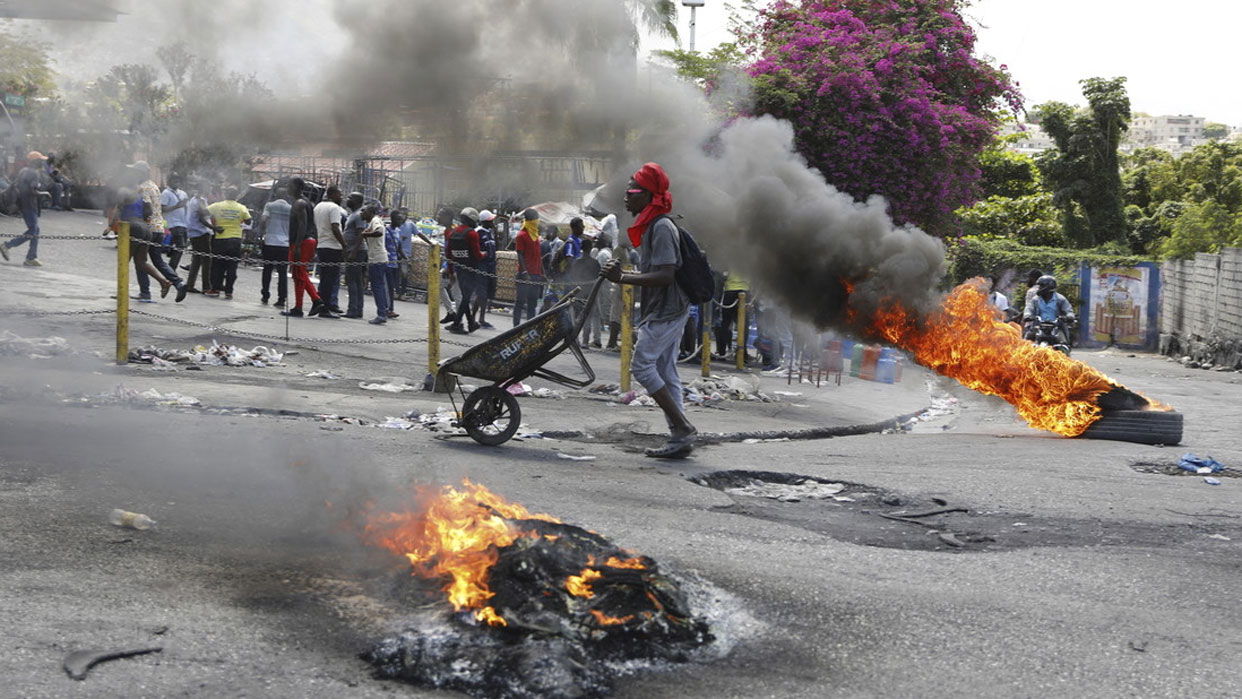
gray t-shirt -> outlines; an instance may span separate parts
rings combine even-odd
[[[277,247],[288,247],[290,243],[290,217],[292,206],[289,202],[283,199],[274,199],[266,204],[263,212],[267,217],[266,229],[264,239],[264,244]]]
[[[348,251],[356,249],[360,251],[364,250],[360,241],[362,229],[363,231],[368,223],[363,220],[359,210],[348,215],[342,230],[342,234],[345,245],[344,250]]]
[[[682,264],[678,229],[669,218],[660,218],[649,226],[643,237],[639,250],[640,258],[639,271],[647,274],[660,266],[673,265],[679,268]],[[690,305],[688,298],[676,281],[664,287],[639,287],[641,294],[641,323],[652,321],[669,321],[683,319]]]

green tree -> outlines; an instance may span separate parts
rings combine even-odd
[[[0,25],[0,91],[6,91],[29,99],[38,96],[49,96],[55,89],[55,74],[50,65],[48,53],[48,45],[19,33],[11,33],[4,26]]]
[[[1160,249],[1162,256],[1170,258],[1188,258],[1199,252],[1216,253],[1223,247],[1242,244],[1242,215],[1233,214],[1215,200],[1208,200],[1189,205],[1173,224],[1171,235],[1162,242]]]
[[[1226,124],[1215,122],[1205,122],[1203,130],[1203,136],[1208,139],[1222,139],[1229,135],[1230,129]]]
[[[1130,120],[1130,103],[1124,86],[1126,78],[1091,78],[1080,81],[1088,104],[1086,109],[1078,110],[1063,103],[1051,102],[1037,107],[1036,113],[1043,128],[1057,144],[1037,158],[1041,172],[1053,191],[1053,202],[1062,212],[1066,232],[1074,246],[1088,248],[1107,242],[1125,240],[1128,228],[1123,208],[1118,146]]]

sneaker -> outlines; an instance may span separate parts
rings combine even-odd
[[[282,298],[275,301],[272,305],[277,308],[284,308],[286,305],[286,300]]]
[[[448,326],[448,331],[455,334],[464,335],[469,334],[467,330],[458,324],[455,323]]]
[[[367,322],[373,325],[382,325],[387,323],[386,319],[381,317],[377,317]]]
[[[0,244],[0,257],[1,255],[6,262],[10,260],[9,250],[9,246],[6,244]]]
[[[213,298],[216,298],[220,296],[220,292],[213,290],[209,290],[201,293],[205,296]]]
[[[270,297],[270,295],[266,293],[265,293],[261,295],[261,301],[260,301],[262,305],[267,305]]]
[[[388,320],[389,319],[395,319],[400,317],[398,313],[389,311],[387,315]]]
[[[590,343],[590,346],[597,349],[602,349],[602,345],[600,341],[595,341]]]
[[[107,230],[103,232],[102,237],[106,240],[117,240],[117,233],[111,230]]]
[[[42,263],[36,258],[33,258],[24,260],[24,266],[33,267],[43,267]]]
[[[157,303],[154,299],[149,296],[139,296],[136,300],[140,303]]]
[[[292,308],[281,312],[280,315],[288,317],[303,317],[304,315],[302,308],[298,307],[294,307]]]
[[[342,315],[346,312],[335,304],[328,309],[333,313],[340,315]]]
[[[444,324],[455,323],[457,320],[456,314],[448,313],[441,319],[440,324]]]
[[[227,300],[232,300],[233,298],[233,294],[229,293],[224,293],[223,298]]]
[[[188,294],[189,289],[186,285],[182,284],[178,289],[178,291],[175,300],[178,303],[183,302]]]
[[[359,319],[362,317],[361,314],[349,314],[347,313],[339,316],[343,318],[354,319]]]
[[[339,319],[343,316],[332,313],[329,309],[324,308],[316,316],[320,318],[331,319]]]
[[[494,325],[486,321],[481,321],[477,326],[484,329],[494,329]]]
[[[320,314],[324,307],[320,300],[314,300],[310,309],[309,314],[311,316],[316,316]]]

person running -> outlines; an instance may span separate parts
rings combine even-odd
[[[23,265],[33,267],[43,266],[37,257],[38,245],[40,209],[38,198],[40,194],[44,193],[40,171],[46,157],[38,151],[31,151],[26,155],[27,165],[20,170],[14,185],[17,190],[17,201],[26,229],[22,236],[11,239],[0,246],[0,253],[7,262],[10,258],[9,250],[29,242],[26,258]]]
[[[149,279],[154,279],[161,285],[161,296],[166,295],[173,284],[161,274],[159,270],[151,261],[148,250],[152,235],[148,222],[150,214],[149,206],[140,196],[137,190],[131,187],[124,187],[117,191],[118,205],[112,210],[110,226],[115,227],[118,222],[126,222],[129,226],[130,238],[129,249],[135,270],[144,272]],[[149,293],[142,293],[140,286],[139,302],[154,303]]]
[[[688,298],[676,281],[676,270],[682,264],[678,228],[668,216],[673,206],[669,178],[658,164],[648,162],[636,171],[627,185],[624,202],[626,210],[638,218],[628,229],[629,238],[640,253],[639,273],[622,272],[619,260],[612,260],[599,274],[616,283],[638,286],[641,292],[641,316],[638,327],[639,334],[631,364],[632,375],[641,383],[663,411],[670,431],[670,439],[661,447],[647,450],[646,455],[659,458],[683,458],[691,452],[697,437],[697,429],[688,419],[682,406],[682,388],[677,369],[677,356],[681,334],[689,314],[690,304]]]

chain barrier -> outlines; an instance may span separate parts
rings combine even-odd
[[[185,256],[231,261],[310,267],[366,267],[372,264],[388,264],[390,261],[372,263],[367,261],[351,261],[333,262],[284,260],[268,262],[260,258],[224,255],[216,253],[207,253],[163,243],[145,242],[147,246],[166,251],[179,251]],[[537,281],[504,277],[496,273],[491,273],[445,258],[444,262],[450,266],[464,268],[480,276],[522,284],[541,286],[551,283],[557,283],[549,280]],[[85,242],[102,240],[111,241],[116,238],[105,238],[83,235],[70,236],[66,235],[48,235],[38,234],[39,240],[57,240]],[[0,239],[26,237],[24,232],[20,234],[0,234]]]
[[[427,338],[394,338],[372,339],[295,337],[248,331],[207,324],[178,318],[170,317],[135,309],[129,309],[130,314],[187,326],[212,330],[222,334],[242,337],[308,345],[335,344],[361,345],[366,344],[415,344],[428,342]],[[0,315],[20,315],[32,317],[95,315],[116,315],[115,309],[99,310],[53,311],[41,311],[26,309],[0,309]],[[440,343],[469,348],[475,345],[442,339]]]

